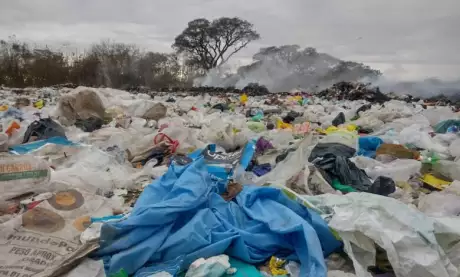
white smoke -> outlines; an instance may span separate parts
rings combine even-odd
[[[196,81],[195,85],[202,86],[227,87],[235,87],[241,89],[250,83],[257,83],[266,87],[272,92],[290,91],[294,89],[321,90],[341,81],[358,81],[368,83],[380,87],[381,91],[386,93],[393,92],[400,95],[407,94],[419,97],[429,97],[441,94],[451,97],[460,97],[460,78],[455,81],[444,81],[434,78],[416,81],[410,81],[403,82],[390,79],[383,75],[379,76],[378,72],[360,63],[344,61],[324,53],[319,53],[313,48],[302,49],[294,44],[276,47],[263,48],[253,56],[253,63],[237,69],[227,65],[211,71],[204,77]]]

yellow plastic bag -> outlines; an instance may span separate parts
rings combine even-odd
[[[37,101],[32,105],[36,108],[41,109],[44,107],[44,102],[43,100],[39,100]]]
[[[246,103],[248,100],[248,96],[245,94],[244,94],[240,96],[240,103],[242,104],[246,104]]]
[[[293,128],[292,124],[290,124],[286,123],[279,119],[278,118],[276,125],[277,129],[291,129]]]
[[[8,105],[4,105],[0,106],[0,112],[3,112],[8,110]]]
[[[346,126],[346,129],[351,132],[356,131],[358,128],[359,127],[353,124],[350,124]]]
[[[420,180],[431,187],[435,188],[439,190],[442,190],[449,186],[452,182],[446,181],[438,178],[431,174],[425,174]]]

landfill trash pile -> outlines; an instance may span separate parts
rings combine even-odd
[[[164,88],[157,91],[144,87],[135,87],[127,88],[127,92],[128,91],[135,94],[139,93],[143,93],[151,95],[155,95],[159,92],[165,92],[178,94],[176,93],[180,92],[185,93],[188,95],[197,95],[203,93],[207,93],[211,95],[226,93],[233,93],[240,94],[244,93],[250,96],[261,96],[269,94],[270,92],[265,86],[254,83],[250,83],[242,89],[238,89],[233,87],[213,87],[209,86],[193,87],[189,88],[185,87],[180,87]],[[286,94],[287,92],[283,93]]]
[[[107,88],[67,87],[0,89],[0,254],[0,276],[68,277],[181,276],[189,277],[252,276],[343,276],[458,277],[460,268],[460,118],[456,108],[449,102],[402,98],[394,99],[364,85],[353,83],[341,83],[316,94],[300,92],[273,94],[254,84],[243,92],[227,90],[153,93],[139,89],[135,93]]]
[[[366,84],[357,82],[340,82],[335,84],[330,88],[320,91],[317,95],[321,97],[329,99],[360,100],[366,100],[370,102],[377,102],[381,103],[385,102],[389,100],[388,96],[382,93],[378,87],[372,88],[371,89],[370,84]]]

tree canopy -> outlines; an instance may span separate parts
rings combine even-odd
[[[211,21],[201,18],[189,22],[187,28],[179,35],[175,39],[175,43],[171,46],[179,53],[186,54],[189,65],[202,69],[207,70],[214,68],[226,62],[229,58],[248,45],[252,41],[259,39],[260,35],[255,31],[252,24],[247,21],[236,17],[232,18],[224,17]]]

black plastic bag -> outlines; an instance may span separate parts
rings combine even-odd
[[[332,122],[332,125],[337,127],[338,126],[345,123],[346,119],[345,120],[345,116],[343,112],[340,112],[334,119]]]
[[[389,178],[381,176],[373,183],[364,171],[358,168],[349,158],[353,157],[356,151],[354,149],[339,143],[318,143],[313,150],[309,158],[309,162],[313,162],[316,167],[320,169],[325,180],[331,184],[333,179],[338,179],[341,184],[350,186],[359,191],[383,195],[387,196],[389,194],[395,191],[395,184],[393,180]]]
[[[91,117],[87,119],[77,119],[75,125],[75,126],[79,128],[85,132],[93,132],[93,131],[101,129],[101,128],[103,124],[104,123],[102,119],[95,117]]]
[[[23,143],[27,143],[33,141],[42,140],[54,137],[66,137],[64,128],[60,125],[51,119],[47,118],[45,119],[41,119],[30,124],[27,129],[24,136]],[[34,140],[30,139],[34,138]]]

